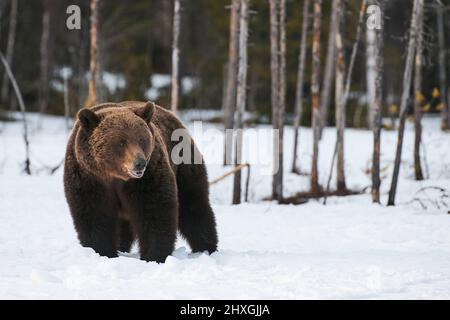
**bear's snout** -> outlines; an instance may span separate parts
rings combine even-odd
[[[144,171],[147,163],[146,162],[144,158],[140,157],[138,157],[134,162],[134,167],[133,171],[138,173]]]

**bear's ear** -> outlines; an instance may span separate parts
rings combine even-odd
[[[148,123],[150,123],[151,120],[153,116],[155,107],[154,103],[150,102],[147,102],[144,106],[140,107],[136,107],[134,110],[134,113]]]
[[[86,108],[79,110],[77,117],[80,123],[82,128],[88,131],[89,131],[95,128],[99,124],[100,120],[98,116],[91,110]]]

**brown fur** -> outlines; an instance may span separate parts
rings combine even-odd
[[[162,262],[173,252],[177,229],[186,238],[193,251],[215,251],[217,247],[217,237],[214,214],[209,203],[209,193],[206,169],[204,164],[186,164],[174,165],[169,156],[176,142],[171,141],[171,134],[175,129],[184,128],[179,119],[171,113],[152,103],[134,102],[130,101],[117,104],[109,103],[80,111],[67,147],[64,172],[64,184],[66,196],[80,242],[84,246],[92,248],[102,256],[117,257],[117,251],[129,251],[132,243],[136,239],[139,245],[142,260]],[[135,178],[138,166],[143,163],[146,168],[141,178]],[[197,148],[192,141],[192,149]]]

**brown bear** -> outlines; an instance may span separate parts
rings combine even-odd
[[[176,241],[177,231],[187,240],[193,252],[214,252],[217,248],[217,237],[215,217],[209,202],[209,187],[206,170],[202,156],[200,163],[192,162],[175,164],[170,157],[173,148],[178,142],[171,139],[172,132],[177,129],[185,129],[180,120],[172,113],[150,102],[127,101],[119,103],[107,103],[80,110],[67,146],[64,170],[64,181],[65,193],[81,246],[93,248],[100,256],[117,257],[117,251],[128,252],[134,240],[138,241],[141,259],[148,261],[164,262],[167,256],[172,253]],[[198,150],[189,135],[192,158]]]

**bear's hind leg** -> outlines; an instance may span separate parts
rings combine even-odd
[[[179,229],[181,234],[188,242],[193,252],[200,252],[207,251],[211,253],[217,250],[217,244],[218,240],[214,213],[209,202],[209,186],[206,169],[204,164],[180,164],[177,169],[177,180],[179,204]]]

